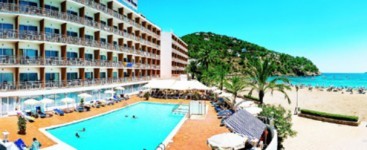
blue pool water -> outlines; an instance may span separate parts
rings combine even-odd
[[[305,85],[318,86],[323,86],[327,87],[331,86],[338,87],[352,87],[354,88],[367,87],[367,74],[365,73],[323,73],[322,75],[314,77],[288,77],[290,80],[292,84],[300,85],[301,84]]]
[[[173,114],[172,111],[176,105],[172,104],[161,104],[145,102],[142,102],[105,115],[88,120],[73,124],[48,130],[47,131],[57,138],[69,145],[79,150],[99,150],[103,149],[107,150],[144,150],[142,149],[152,150],[156,148],[159,144],[163,142],[170,133],[183,118],[184,114]],[[86,128],[86,132],[78,132],[78,131],[85,127]],[[79,140],[75,135],[77,131],[80,135]],[[135,115],[138,119],[133,119],[131,115]],[[124,116],[128,114],[128,118]]]

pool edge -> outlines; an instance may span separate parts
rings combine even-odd
[[[44,134],[47,138],[51,139],[52,141],[56,143],[56,144],[53,145],[45,148],[42,148],[42,150],[58,150],[61,148],[64,150],[77,150],[77,149],[64,142],[51,134],[51,133],[47,132],[47,130],[48,130],[65,126],[73,124],[92,119],[115,112],[116,111],[141,103],[145,103],[164,104],[171,105],[177,103],[166,103],[154,102],[144,101],[140,101],[125,106],[108,111],[104,113],[81,119],[58,125],[48,126],[50,127],[39,128],[39,131]],[[186,114],[168,135],[162,143],[166,146],[165,147],[167,146],[176,134],[187,118],[187,114]]]

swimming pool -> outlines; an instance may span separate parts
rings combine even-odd
[[[46,130],[50,134],[65,143],[79,150],[107,149],[132,150],[141,150],[145,149],[150,150],[156,149],[156,147],[166,139],[180,122],[184,120],[184,114],[172,113],[172,110],[178,105],[170,104],[164,104],[145,102],[141,102],[107,114],[83,121],[55,128]],[[74,135],[78,132],[81,138],[78,138]],[[85,128],[85,132],[79,131]],[[136,119],[131,117],[135,115]]]

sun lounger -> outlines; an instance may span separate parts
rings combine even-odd
[[[228,109],[225,110],[221,110],[223,111],[218,112],[218,115],[217,113],[218,118],[226,117],[232,115],[233,113],[234,112]]]
[[[64,111],[61,110],[57,108],[53,110],[55,111],[54,112],[57,114],[61,116],[64,116]]]
[[[40,106],[37,106],[36,109],[37,114],[42,118],[46,118],[48,116],[42,111]]]
[[[27,148],[27,147],[22,139],[18,139],[18,140],[13,143],[20,149],[18,150],[26,150]]]

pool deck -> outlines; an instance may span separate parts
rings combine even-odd
[[[2,118],[0,118],[0,132],[7,131],[10,133],[9,138],[10,141],[14,141],[18,139],[18,138],[22,138],[27,145],[30,145],[34,136],[42,143],[43,148],[54,146],[56,143],[43,134],[39,129],[62,124],[94,116],[100,114],[105,113],[111,110],[121,108],[128,105],[141,101],[141,99],[135,96],[131,96],[130,100],[118,103],[114,105],[98,108],[94,108],[90,111],[81,113],[75,112],[67,114],[64,116],[54,116],[50,118],[38,119],[33,123],[27,123],[27,135],[17,135],[17,117],[13,116]],[[208,149],[210,148],[206,145],[206,141],[209,137],[219,133],[228,132],[228,130],[224,127],[219,127],[220,120],[216,118],[216,114],[214,109],[209,106],[208,114],[205,119],[199,120],[186,120],[173,139],[173,142],[168,145],[167,149],[173,150],[180,149]],[[181,102],[188,103],[190,102],[187,100],[163,100],[151,98],[149,101],[151,102],[170,103],[177,103]]]

